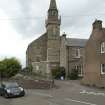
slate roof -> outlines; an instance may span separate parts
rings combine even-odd
[[[67,38],[67,44],[66,42],[67,46],[69,46],[82,47],[84,47],[86,45],[87,39],[83,39],[71,38]]]

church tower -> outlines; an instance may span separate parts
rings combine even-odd
[[[57,7],[56,2],[55,0],[51,0],[50,2],[50,6],[48,10],[48,14],[46,22],[47,39],[47,60],[49,63],[48,67],[50,67],[47,69],[51,69],[50,70],[59,66],[60,60],[60,29],[61,19],[59,17],[58,11]]]
[[[48,35],[48,39],[50,39],[54,38],[55,39],[59,37],[60,35],[60,29],[61,19],[59,17],[58,11],[57,7],[56,2],[55,0],[51,0],[49,9],[48,10],[48,15],[46,23],[46,27]]]

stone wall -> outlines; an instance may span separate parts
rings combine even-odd
[[[31,64],[31,62],[37,62],[42,61],[46,61],[47,57],[47,35],[45,34],[41,36],[41,37],[34,41],[30,44],[29,44],[26,54],[26,60],[27,58],[26,62],[27,60],[27,65]]]
[[[45,77],[49,77],[50,75],[50,71],[48,69],[49,63],[45,61],[40,61],[42,62],[32,62],[33,69],[33,73],[34,72],[41,75]]]
[[[86,45],[85,50],[85,57],[84,72],[84,77],[82,81],[82,83],[87,85],[101,87],[105,87],[105,75],[103,74],[101,74],[101,64],[105,64],[105,53],[101,53],[101,42],[105,42],[105,29],[103,28],[102,27],[102,21],[100,21],[96,20],[93,24],[93,28],[92,33]]]
[[[100,64],[99,59],[97,55],[96,48],[96,42],[90,38],[85,49],[85,59],[84,74],[83,83],[88,85],[95,86],[97,84],[98,84],[100,77]]]
[[[68,74],[68,61],[67,63],[68,59],[67,61],[68,57],[67,58],[68,55],[67,54],[68,50],[67,52],[66,39],[66,34],[65,34],[61,36],[61,40],[60,49],[60,67],[64,67],[66,71],[66,78]]]
[[[80,47],[76,47],[70,46],[72,47],[68,47],[68,52],[67,50],[68,54],[68,71],[70,74],[73,68],[74,70],[76,66],[81,66],[81,71],[83,67],[83,62],[84,52],[84,48]],[[80,49],[80,57],[76,57],[76,53],[75,55],[76,52],[75,51],[76,49]]]

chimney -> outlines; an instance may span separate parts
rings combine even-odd
[[[93,29],[102,29],[102,21],[101,20],[97,20],[97,18],[93,24]]]

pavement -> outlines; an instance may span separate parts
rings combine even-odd
[[[79,81],[55,81],[55,82],[58,87],[51,89],[26,89],[26,93],[25,97],[14,98],[6,99],[2,97],[0,97],[0,105],[105,105],[105,89],[98,89],[90,87],[88,87],[80,85]]]

